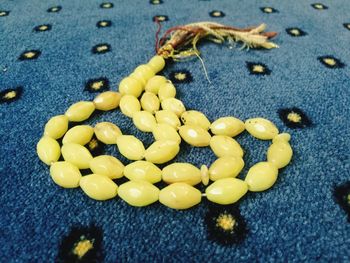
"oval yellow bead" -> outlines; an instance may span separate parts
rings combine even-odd
[[[143,90],[143,87],[141,82],[135,79],[130,77],[126,77],[120,82],[119,87],[119,92],[123,95],[131,95],[136,97],[136,98],[140,96]]]
[[[68,131],[63,138],[62,142],[63,144],[70,143],[74,143],[78,144],[83,145],[87,144],[91,139],[94,133],[94,129],[91,126],[87,125],[78,125],[68,130]]]
[[[276,126],[270,121],[266,119],[262,118],[254,118],[246,120],[245,125],[246,130],[254,137],[255,137],[262,140],[269,140],[274,138],[279,132]]]
[[[107,111],[115,109],[119,106],[120,98],[121,100],[121,95],[119,92],[107,91],[98,95],[93,101],[97,110]]]
[[[205,185],[205,186],[209,184],[209,171],[207,166],[206,165],[202,165],[201,168],[201,177],[203,185]]]
[[[60,138],[67,132],[68,128],[68,117],[64,115],[59,115],[53,117],[46,123],[44,131],[44,135],[47,136],[48,136],[54,139],[58,139]]]
[[[237,136],[237,135],[241,133],[245,130],[245,126],[244,122],[234,117],[222,117],[213,122],[210,127],[211,132],[216,135],[225,135],[231,137]]]
[[[142,96],[140,101],[141,103],[142,109],[149,112],[153,114],[160,109],[160,102],[158,98],[154,93],[150,92],[145,92]]]
[[[204,147],[209,145],[211,140],[211,137],[209,133],[204,129],[199,126],[188,125],[184,125],[179,128],[179,133],[184,140],[189,144],[198,147]]]
[[[130,180],[142,180],[147,181],[153,184],[158,182],[161,181],[161,175],[162,171],[157,166],[150,162],[146,161],[135,161],[125,166],[124,171],[124,175]]]
[[[139,74],[135,74],[133,71],[133,73],[129,75],[129,77],[137,80],[142,84],[142,88],[143,87],[146,85],[147,81],[145,77]]]
[[[291,135],[287,133],[283,133],[279,134],[273,138],[272,142],[274,143],[282,141],[280,142],[286,142],[288,143],[290,141],[291,137]]]
[[[157,73],[161,71],[165,66],[165,61],[163,57],[158,55],[157,55],[153,57],[152,57],[148,63],[148,65],[152,68],[155,73]]]
[[[43,136],[39,141],[37,145],[37,152],[39,159],[45,163],[45,164],[49,165],[53,162],[56,162],[59,158],[61,153],[60,148],[58,142],[50,137],[46,136]]]
[[[56,162],[51,165],[50,169],[50,173],[51,177],[56,184],[62,187],[67,188],[75,188],[79,186],[79,182],[82,176],[78,168],[74,165],[68,162],[64,161],[59,161],[61,162]]]
[[[179,144],[181,143],[181,138],[173,126],[169,125],[170,124],[160,123],[162,124],[158,124],[154,127],[152,132],[155,139],[156,140],[168,140],[173,141]]]
[[[167,79],[163,76],[155,75],[157,76],[153,76],[151,79],[150,78],[146,84],[145,89],[148,92],[155,93],[153,94],[158,94],[160,87],[167,83]]]
[[[182,121],[184,125],[191,125],[198,126],[206,130],[208,130],[210,126],[210,123],[206,116],[201,112],[193,110],[189,110],[191,111],[186,111],[182,113],[181,117],[181,121]]]
[[[239,179],[235,178],[223,178],[225,179],[220,179],[211,184],[206,190],[206,198],[212,202],[224,205],[232,204],[236,202],[243,196],[247,193],[248,189],[247,183]]]
[[[140,130],[144,132],[152,132],[153,128],[157,125],[156,120],[152,113],[151,113],[147,111],[140,111],[134,113],[132,119],[133,117],[133,122],[136,127]]]
[[[69,143],[63,145],[61,149],[64,160],[71,163],[76,166],[80,169],[85,169],[89,168],[89,164],[90,162],[93,158],[91,154],[88,150],[88,149],[83,146],[79,144]]]
[[[284,141],[279,141],[272,143],[272,145],[268,148],[267,155],[267,160],[275,165],[278,169],[282,168],[286,166],[290,163],[293,153],[293,151],[289,143]]]
[[[80,186],[85,193],[86,194],[91,198],[99,201],[106,200],[113,198],[117,196],[118,188],[118,187],[111,179],[106,176],[97,174],[89,174],[91,175],[83,176],[80,180]]]
[[[170,82],[168,82],[159,87],[158,96],[160,101],[163,101],[164,99],[173,98],[176,96],[176,89],[174,85]]]
[[[118,126],[115,125],[115,124],[108,122],[100,122],[95,125],[94,130],[97,139],[106,144],[116,144],[118,135],[119,136],[123,134],[122,133]]]
[[[88,119],[94,111],[95,110],[95,106],[93,102],[85,101],[81,101],[74,104],[69,107],[65,114],[68,118],[69,121],[76,122],[80,122]]]
[[[146,206],[153,203],[157,201],[159,197],[159,189],[155,186],[148,182],[139,180],[140,181],[130,181],[123,184],[119,186],[118,191],[119,197],[120,197],[131,206],[141,207]]]
[[[137,76],[144,78],[147,81],[152,78],[155,74],[155,71],[149,65],[145,64],[138,66],[134,71],[133,73]]]
[[[186,111],[186,109],[183,103],[179,100],[175,98],[167,98],[162,101],[161,104],[163,110],[168,110],[173,112],[179,117],[180,117],[182,113]]]
[[[137,112],[141,110],[141,106],[139,100],[135,97],[131,95],[125,95],[121,98],[119,107],[123,114],[131,118],[135,112]]]
[[[147,161],[158,164],[161,164],[171,160],[177,155],[180,149],[179,144],[173,141],[165,140],[158,140],[160,141],[156,141],[152,144],[149,147],[146,151],[144,156]]]
[[[200,203],[201,199],[201,192],[197,189],[185,183],[174,183],[162,189],[159,194],[159,199],[160,203],[173,209],[187,209],[196,205]]]
[[[211,138],[210,142],[210,146],[214,153],[217,157],[230,156],[236,156],[243,157],[243,151],[239,143],[234,139],[230,137],[222,135],[215,135]]]
[[[163,123],[168,124],[175,128],[177,130],[181,125],[180,121],[178,117],[174,112],[167,110],[160,110],[155,113],[155,115],[157,123]]]
[[[220,179],[232,177],[233,178],[237,176],[240,173],[244,166],[244,162],[242,158],[238,156],[225,156],[219,158],[210,166],[209,171],[210,180],[215,181],[219,179]]]
[[[246,177],[245,180],[247,183],[250,191],[254,191],[254,192],[267,190],[268,189],[276,182],[278,174],[278,170],[276,166],[274,164],[267,162],[259,162],[250,168]]]
[[[163,181],[169,184],[181,182],[186,183],[193,186],[201,182],[201,173],[200,169],[189,163],[173,163],[163,168],[162,173],[162,177]]]
[[[104,175],[112,179],[114,179],[121,178],[123,175],[124,165],[116,158],[112,156],[106,155],[101,155],[92,159],[89,164],[91,171],[96,174]]]
[[[145,154],[145,149],[143,143],[138,139],[134,136],[130,135],[122,135],[117,138],[117,145],[120,153],[127,158],[131,160],[139,160],[143,158]]]

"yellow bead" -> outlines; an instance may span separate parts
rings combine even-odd
[[[137,74],[136,75],[133,71],[133,73],[129,75],[129,77],[137,80],[140,82],[141,82],[143,88],[146,84],[147,82],[147,81],[144,76]]]
[[[161,71],[165,66],[165,61],[163,57],[158,55],[157,55],[153,57],[152,57],[150,61],[149,60],[148,65],[152,68],[155,73],[157,73]]]
[[[287,133],[283,133],[279,134],[273,138],[272,142],[274,143],[282,141],[280,142],[289,142],[291,138],[291,135]]]
[[[145,154],[145,149],[142,142],[134,136],[130,135],[122,135],[117,138],[117,145],[120,153],[127,158],[131,160],[139,160],[143,158]]]
[[[160,203],[173,209],[187,209],[196,205],[200,203],[201,199],[201,192],[195,188],[185,183],[174,183],[162,189],[159,194],[159,199]]]
[[[125,166],[124,171],[124,175],[130,180],[142,180],[147,181],[153,184],[161,181],[161,173],[162,171],[157,166],[150,162],[146,161],[135,161]]]
[[[68,162],[64,161],[59,161],[61,162],[56,162],[51,165],[50,169],[50,173],[51,177],[56,184],[62,187],[67,188],[75,188],[79,186],[79,182],[82,176],[78,168],[72,164]]]
[[[110,179],[114,179],[121,178],[123,175],[124,165],[116,158],[112,156],[106,155],[101,155],[92,159],[89,164],[91,171],[96,174],[104,175],[110,178]]]
[[[158,164],[161,164],[171,160],[177,155],[180,149],[179,144],[173,141],[165,140],[159,140],[161,141],[156,141],[152,144],[149,147],[146,151],[144,156],[147,161]]]
[[[91,175],[83,176],[80,180],[80,186],[85,193],[86,194],[91,198],[96,200],[100,200],[100,201],[109,199],[113,198],[117,196],[118,188],[118,187],[111,179],[106,176],[97,174],[89,174]]]
[[[119,87],[119,92],[123,95],[131,95],[136,97],[136,98],[140,96],[143,90],[143,87],[141,82],[135,79],[130,77],[126,77],[120,82]]]
[[[206,198],[212,202],[224,205],[232,204],[236,202],[243,196],[247,193],[248,189],[247,183],[239,179],[233,178],[223,178],[225,179],[220,179],[211,184],[206,190]]]
[[[204,129],[199,126],[186,125],[179,127],[179,133],[184,140],[189,144],[198,147],[204,147],[209,145],[211,138],[210,134]]]
[[[159,87],[158,96],[160,101],[163,101],[164,99],[173,98],[176,96],[176,89],[174,85],[170,82],[168,82]]]
[[[167,79],[163,76],[156,75],[149,79],[147,83],[146,82],[145,90],[152,93],[157,94],[161,86],[162,86],[167,83]]]
[[[100,122],[95,125],[94,130],[96,136],[98,140],[99,140],[105,144],[116,144],[118,135],[119,136],[123,134],[122,133],[118,126],[115,125],[115,124],[108,122]]]
[[[175,128],[177,130],[181,125],[180,121],[178,117],[174,112],[167,110],[160,110],[155,113],[155,115],[157,123],[163,123],[168,124]]]
[[[155,74],[155,72],[149,65],[145,64],[138,66],[134,71],[135,75],[143,78],[147,81],[152,78]]]
[[[267,154],[267,158],[268,162],[273,163],[278,169],[282,168],[286,166],[290,163],[293,153],[293,151],[289,143],[282,140],[272,143],[272,144],[268,149]]]
[[[245,180],[247,183],[250,191],[254,191],[254,192],[267,190],[268,189],[276,182],[278,174],[278,170],[276,166],[274,164],[267,162],[261,162],[256,164],[250,168],[246,177]]]
[[[93,100],[94,105],[95,103],[95,108],[98,110],[107,111],[115,109],[119,106],[120,98],[121,100],[121,94],[118,92],[108,91],[100,94]]]
[[[64,160],[71,163],[76,166],[80,169],[85,169],[89,168],[89,164],[90,162],[93,158],[90,152],[84,146],[77,144],[72,143],[68,143],[63,145],[61,149]]]
[[[150,92],[145,92],[142,96],[140,101],[141,103],[142,109],[149,112],[153,114],[160,109],[160,102],[158,98],[154,93]]]
[[[153,128],[157,125],[156,120],[152,113],[151,113],[147,111],[140,111],[134,113],[132,119],[133,117],[133,122],[136,127],[140,130],[144,132],[152,132]]]
[[[149,205],[157,201],[159,197],[159,189],[155,186],[148,182],[139,180],[140,181],[130,181],[123,184],[119,186],[118,192],[119,196],[120,197],[131,206],[141,207]]]
[[[181,138],[173,126],[169,125],[170,124],[160,123],[162,124],[158,124],[154,127],[152,132],[155,139],[156,140],[168,140],[173,141],[179,144],[181,143]]]
[[[162,177],[163,181],[169,184],[181,182],[191,185],[195,185],[201,182],[201,172],[198,168],[193,165],[189,163],[173,163],[163,168],[162,173]]]
[[[203,185],[205,185],[205,186],[209,184],[209,171],[207,166],[206,165],[202,165],[201,168],[201,176]]]
[[[274,138],[279,132],[276,126],[270,121],[266,119],[262,118],[252,118],[254,119],[250,119],[246,120],[245,125],[246,130],[252,135],[252,136],[262,140],[269,140]]]
[[[69,121],[76,122],[80,122],[88,119],[94,111],[95,110],[95,106],[93,102],[85,101],[81,101],[74,104],[69,107],[65,114],[68,118]]]
[[[161,104],[163,110],[168,110],[173,112],[179,117],[180,117],[182,113],[186,111],[186,109],[183,103],[179,100],[175,98],[167,98],[162,101]]]
[[[192,110],[188,111],[186,111],[182,113],[181,117],[181,121],[182,121],[184,125],[189,125],[198,126],[206,130],[208,130],[210,125],[210,123],[206,116],[202,113],[198,111]]]
[[[141,106],[139,100],[135,97],[131,95],[125,95],[121,98],[120,103],[120,105],[119,106],[123,114],[131,118],[135,112],[137,112],[141,110]]]
[[[78,125],[68,130],[68,131],[63,138],[62,142],[63,144],[70,143],[74,143],[78,144],[83,145],[87,144],[91,139],[94,133],[94,129],[91,126],[87,125]]]
[[[219,158],[210,166],[209,171],[210,180],[215,181],[219,179],[220,179],[232,177],[233,178],[237,176],[240,173],[244,166],[244,162],[242,158],[238,156],[225,156]]]
[[[241,133],[245,130],[245,126],[244,122],[236,118],[232,117],[222,117],[213,122],[210,127],[211,132],[216,135],[225,135],[230,137],[234,137]]]
[[[56,162],[59,158],[61,153],[60,148],[58,142],[50,137],[46,136],[43,136],[39,141],[37,145],[37,152],[39,159],[45,163],[45,164],[49,165],[53,162]]]
[[[68,128],[68,117],[64,115],[60,115],[52,117],[45,125],[44,135],[50,137],[54,139],[58,139],[60,138],[67,132]]]
[[[215,135],[211,138],[210,142],[210,146],[214,153],[217,157],[230,156],[236,156],[243,157],[243,151],[241,147],[238,142],[234,139],[230,137],[222,135]]]

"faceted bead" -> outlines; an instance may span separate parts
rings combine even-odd
[[[146,151],[144,156],[147,161],[157,164],[161,164],[171,160],[177,155],[180,149],[179,144],[173,141],[165,140],[158,140],[160,141],[156,141],[152,144],[149,147]]]
[[[155,74],[155,72],[149,65],[145,64],[138,66],[134,71],[135,75],[143,78],[147,81],[152,78]]]
[[[198,126],[206,130],[208,130],[210,126],[210,123],[206,116],[202,113],[198,111],[192,110],[188,111],[186,111],[182,113],[181,117],[181,121],[182,121],[184,125],[189,125]]]
[[[158,92],[161,86],[163,86],[166,82],[167,84],[167,79],[163,76],[155,75],[157,76],[153,76],[151,79],[150,78],[146,84],[145,89],[148,92],[155,93],[153,94],[158,94]]]
[[[120,98],[121,100],[121,95],[119,92],[107,91],[98,95],[93,101],[97,110],[107,111],[115,109],[119,106]]]
[[[92,172],[96,174],[104,175],[112,179],[117,179],[122,177],[123,175],[124,165],[116,158],[112,156],[106,155],[101,155],[96,157],[91,160],[89,165]]]
[[[289,143],[282,140],[279,141],[271,143],[273,144],[268,148],[267,154],[267,158],[268,162],[273,163],[278,169],[282,168],[286,166],[290,163],[293,153],[293,151]]]
[[[226,156],[218,158],[211,166],[210,165],[209,172],[210,178],[213,182],[219,179],[232,177],[233,178],[237,176],[240,173],[244,166],[244,162],[242,158],[238,156]]]
[[[250,168],[246,177],[245,180],[247,183],[250,191],[258,192],[259,191],[263,191],[268,189],[273,186],[277,179],[278,174],[278,170],[276,166],[274,164],[267,162],[259,162]]]
[[[180,117],[182,113],[186,111],[186,109],[183,103],[179,100],[175,98],[167,98],[162,101],[161,104],[163,110],[168,110],[173,112],[179,117]]]
[[[210,127],[211,132],[216,135],[225,135],[230,137],[234,137],[241,133],[245,130],[245,126],[244,122],[236,118],[232,117],[222,117],[213,122]]]
[[[91,198],[99,201],[106,200],[113,198],[117,196],[118,188],[118,186],[108,177],[103,175],[95,174],[89,174],[91,175],[83,176],[80,180],[80,186],[85,193],[86,194]]]
[[[217,157],[230,156],[238,156],[243,157],[243,151],[241,147],[238,142],[234,139],[230,137],[222,135],[215,135],[211,138],[210,142],[210,146],[213,151]]]
[[[120,82],[119,87],[119,92],[123,95],[131,95],[136,97],[136,98],[140,96],[143,90],[143,87],[141,82],[135,79],[130,77],[126,77]]]
[[[59,158],[61,153],[60,148],[58,142],[50,137],[46,136],[43,136],[39,141],[37,145],[37,152],[39,159],[45,163],[45,164],[49,165],[53,162],[56,162]]]
[[[154,127],[152,132],[155,139],[156,140],[170,140],[175,142],[179,144],[181,143],[181,138],[173,126],[169,125],[170,124],[160,123],[162,124],[158,124]]]
[[[79,144],[69,143],[63,145],[61,149],[64,160],[71,163],[76,166],[80,169],[85,169],[89,168],[89,164],[90,162],[93,158],[91,154],[88,150],[88,149],[83,146]]]
[[[269,140],[274,138],[279,132],[276,126],[270,121],[266,119],[262,118],[252,118],[254,119],[250,119],[246,120],[245,125],[246,130],[254,137],[255,137],[262,140]]]
[[[174,112],[167,110],[160,110],[155,113],[155,115],[157,123],[163,123],[168,124],[175,128],[177,130],[181,125],[180,121],[178,117]]]
[[[193,186],[201,182],[201,173],[200,169],[189,163],[173,163],[163,168],[162,173],[162,177],[163,181],[169,184],[181,182],[186,183]]]
[[[69,107],[65,114],[68,118],[69,121],[76,122],[81,122],[88,119],[94,111],[95,110],[95,106],[93,102],[85,101],[81,101],[74,104]]]
[[[176,94],[176,89],[174,85],[170,82],[168,82],[160,86],[158,93],[159,100],[162,101],[165,99],[171,98],[175,98]]]
[[[62,142],[63,144],[70,143],[74,143],[78,144],[83,145],[87,144],[91,139],[94,133],[94,129],[91,126],[87,125],[78,125],[68,130],[68,131],[63,138]]]
[[[157,55],[153,57],[152,57],[150,61],[149,60],[148,65],[152,68],[155,73],[157,73],[161,71],[165,66],[165,61],[163,57],[158,55]]]
[[[96,136],[98,140],[105,144],[116,144],[118,135],[119,136],[123,134],[122,133],[118,126],[110,122],[100,122],[95,125],[94,130]]]
[[[200,203],[201,199],[201,192],[197,189],[185,183],[174,183],[162,189],[159,194],[159,199],[160,203],[173,209],[187,209],[196,205]]]
[[[68,128],[68,117],[64,115],[60,115],[52,117],[45,125],[44,135],[50,137],[54,139],[58,139],[60,138],[67,132]]]
[[[155,186],[148,182],[139,180],[140,181],[130,181],[123,184],[119,186],[118,191],[119,197],[121,198],[130,205],[132,206],[141,207],[149,205],[157,201],[159,197],[159,189]]]
[[[145,92],[142,96],[140,101],[141,103],[142,109],[149,112],[153,114],[160,109],[160,102],[158,98],[154,93],[150,92]]]
[[[74,165],[68,162],[64,161],[59,161],[61,162],[56,162],[51,165],[50,169],[50,173],[51,177],[56,184],[62,187],[67,188],[75,188],[79,186],[79,182],[82,176],[78,168]]]
[[[125,166],[124,171],[124,175],[130,180],[142,180],[147,181],[153,184],[158,182],[161,181],[161,175],[162,171],[157,166],[150,162],[146,161],[135,161]]]
[[[122,135],[117,138],[117,145],[120,153],[127,158],[131,160],[139,160],[143,158],[145,154],[145,149],[143,143],[138,139],[134,136],[130,135]]]
[[[232,204],[236,202],[243,196],[247,193],[248,189],[247,183],[239,179],[233,178],[223,178],[225,179],[220,179],[211,184],[206,190],[206,198],[212,202],[224,205]]]
[[[179,128],[179,133],[184,140],[189,144],[198,147],[204,147],[209,145],[211,138],[210,134],[204,129],[199,126],[188,125],[184,125]]]
[[[131,118],[135,112],[137,112],[141,110],[141,106],[139,100],[135,97],[131,95],[125,95],[121,98],[120,103],[120,105],[119,106],[123,114]]]
[[[157,125],[156,120],[152,113],[151,113],[147,111],[140,111],[134,113],[132,119],[133,117],[133,122],[136,127],[140,130],[144,132],[152,132],[153,128]]]

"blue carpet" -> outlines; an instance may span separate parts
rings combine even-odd
[[[334,195],[349,201],[350,192],[349,185],[340,191],[334,188],[349,181],[350,51],[350,2],[346,0],[323,1],[321,5],[310,0],[300,1],[238,0],[187,1],[183,0],[123,1],[111,0],[110,5],[96,0],[72,1],[65,0],[29,1],[1,0],[0,5],[0,125],[0,205],[0,262],[55,262],[82,261],[70,255],[74,246],[81,237],[96,241],[86,261],[107,262],[304,262],[350,262],[350,225],[347,218],[350,202],[341,202]],[[291,133],[294,152],[292,163],[281,171],[276,185],[266,192],[250,193],[239,202],[239,213],[245,225],[241,243],[227,246],[221,244],[218,231],[219,242],[211,239],[208,230],[216,231],[205,218],[212,208],[207,201],[187,211],[174,211],[157,203],[145,208],[133,208],[119,198],[104,202],[91,201],[80,189],[67,190],[59,187],[51,180],[48,167],[39,160],[36,154],[36,144],[42,135],[44,125],[49,118],[62,113],[76,101],[93,99],[97,93],[86,88],[88,81],[103,78],[105,89],[116,90],[121,79],[132,72],[135,67],[146,62],[153,56],[156,26],[152,20],[154,16],[163,17],[163,28],[199,21],[214,21],[235,26],[244,27],[265,22],[270,30],[280,32],[275,41],[281,48],[268,51],[260,50],[242,51],[210,43],[199,46],[212,84],[208,83],[198,59],[168,65],[163,73],[168,77],[182,71],[187,77],[177,82],[178,96],[188,108],[203,111],[212,122],[219,117],[230,115],[243,119],[262,116],[273,121],[280,130]],[[118,124],[125,134],[134,134],[148,145],[153,141],[150,135],[137,131],[130,120],[117,111],[94,115],[87,123],[94,124],[101,121],[111,121]],[[246,151],[245,157],[246,167],[241,178],[253,164],[264,159],[268,143],[256,140],[244,132],[237,139]],[[209,149],[192,148],[185,145],[175,160],[190,162],[198,166],[202,164],[210,165],[216,158]],[[298,108],[304,113],[299,127],[295,127],[278,114],[280,110]],[[104,150],[126,162],[120,155],[115,146],[108,146]],[[94,46],[105,44],[108,52],[94,53]],[[255,64],[263,66],[263,75],[250,70]],[[15,91],[15,98],[9,98],[10,91]]]

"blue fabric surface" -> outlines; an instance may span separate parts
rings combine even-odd
[[[113,8],[99,8],[102,1],[92,0],[77,1],[51,0],[12,1],[1,0],[0,10],[9,11],[8,15],[0,16],[0,91],[21,86],[23,90],[18,100],[0,104],[0,205],[0,262],[51,262],[56,259],[62,238],[68,235],[72,227],[95,224],[103,230],[103,250],[105,262],[230,262],[315,262],[350,262],[350,226],[345,212],[333,200],[333,187],[349,180],[350,52],[350,30],[342,24],[350,22],[350,2],[346,0],[323,1],[327,9],[319,10],[312,7],[313,1],[259,1],[255,0],[239,1],[228,0],[214,1],[163,1],[157,6],[146,0],[122,1],[111,0]],[[42,135],[44,125],[50,117],[63,113],[74,102],[93,99],[96,94],[85,91],[85,83],[90,79],[104,77],[109,79],[111,90],[116,90],[120,80],[153,56],[156,26],[152,20],[155,15],[166,15],[169,20],[162,23],[164,29],[197,21],[214,21],[229,25],[244,27],[265,22],[270,30],[280,32],[275,41],[281,48],[268,51],[260,50],[241,51],[210,43],[199,46],[212,84],[207,82],[198,59],[168,65],[163,74],[168,76],[175,71],[187,70],[193,78],[192,82],[176,84],[178,95],[188,109],[201,110],[212,122],[219,117],[231,115],[243,119],[263,116],[274,122],[280,130],[291,133],[294,152],[292,163],[281,171],[276,185],[266,192],[250,193],[239,202],[240,210],[250,231],[240,245],[224,246],[207,239],[204,217],[209,205],[206,201],[187,211],[174,211],[157,203],[145,208],[133,208],[118,198],[101,203],[90,199],[80,190],[63,189],[54,184],[50,177],[48,168],[36,156],[36,144]],[[136,130],[132,122],[118,111],[94,115],[87,123],[94,124],[101,121],[111,121],[117,124],[125,134],[134,134],[148,145],[153,141],[152,136]],[[245,150],[246,165],[240,179],[254,163],[264,160],[268,142],[259,141],[244,133],[237,138]],[[289,129],[278,116],[278,110],[293,107],[301,108],[312,122],[312,126],[301,129]],[[176,160],[190,162],[198,166],[212,163],[216,158],[208,148],[193,148],[183,144]],[[262,63],[270,69],[270,75],[253,75],[247,67],[245,62]],[[317,59],[323,56],[332,56],[345,65],[338,68],[328,68]],[[17,60],[25,50],[41,50],[40,57],[32,60]],[[92,54],[92,47],[102,43],[110,44],[110,53]],[[305,36],[295,37],[287,34],[286,29],[296,27],[306,32]],[[51,30],[37,33],[32,29],[43,24],[51,24]],[[126,162],[114,146],[108,146],[106,151]],[[111,27],[97,28],[96,23],[101,20],[111,20]],[[223,11],[224,17],[212,17],[208,14],[214,10]],[[277,12],[264,13],[260,7],[273,7]],[[62,6],[60,12],[46,12],[50,7]]]

